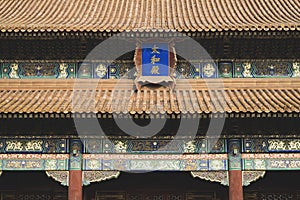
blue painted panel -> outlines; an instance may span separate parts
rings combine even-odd
[[[142,45],[142,75],[145,76],[168,76],[169,74],[169,68],[168,70],[169,64],[169,60],[168,43],[145,43],[143,44]]]

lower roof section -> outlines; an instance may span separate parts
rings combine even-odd
[[[131,80],[86,80],[82,79],[72,80],[51,80],[47,79],[33,80],[0,80],[0,113],[83,113],[150,114],[157,114],[220,113],[299,113],[300,107],[300,79],[294,78],[276,78],[272,79],[212,79],[190,80],[177,80],[176,86],[174,90],[170,91],[168,86],[158,85],[144,85],[140,91],[134,90],[134,82]]]

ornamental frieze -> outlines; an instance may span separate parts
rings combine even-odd
[[[256,153],[269,152],[277,152],[275,153],[284,152],[300,152],[300,139],[282,139],[284,138],[279,139],[275,139],[269,138],[271,139],[265,138],[261,138],[257,139],[244,139],[243,142],[243,152],[251,153],[258,152]]]
[[[69,167],[69,155],[67,154],[0,154],[0,169],[7,170],[67,170]]]
[[[84,63],[63,61],[65,62],[51,61],[35,61],[13,62],[4,62],[0,63],[1,74],[0,78],[19,79],[35,79],[39,78],[62,79],[76,78],[85,79],[117,79],[121,78],[134,79],[137,77],[137,72],[133,60],[124,60],[120,61],[109,62],[105,61],[89,62]],[[173,75],[175,79],[188,79],[211,78],[234,78],[285,77],[300,77],[300,62],[286,61],[270,60],[237,60],[234,62],[230,61],[210,62],[196,62],[190,63],[181,59],[177,61],[176,69]]]
[[[92,154],[83,154],[83,170],[115,170],[124,171],[157,170],[181,171],[202,170],[209,170],[213,171],[218,170],[228,170],[227,154],[186,154],[178,155],[156,154],[151,155],[141,154],[132,155],[132,154]]]
[[[272,153],[268,154],[244,154],[242,155],[243,169],[246,170],[283,170],[281,169],[288,170],[299,170],[300,168],[300,154],[296,153]]]
[[[50,139],[44,138],[42,139],[0,139],[0,152],[5,153],[15,153],[19,152],[28,153],[68,153],[68,140],[64,139]]]
[[[9,63],[3,63],[2,68],[2,74],[3,78],[20,79],[20,78],[24,79],[33,78],[75,78],[75,70],[76,64],[74,63],[66,63],[50,62],[46,62],[40,61],[42,62],[31,62]]]
[[[216,141],[213,139],[201,139],[189,140],[183,139],[179,140],[161,139],[155,140],[149,139],[145,140],[141,139],[123,140],[113,140],[87,139],[83,139],[84,147],[84,153],[146,153],[154,153],[152,154],[161,153],[168,153],[172,154],[185,153],[226,153],[227,150],[226,145],[226,139],[219,139]]]
[[[7,160],[9,161],[4,161],[3,168],[4,169],[24,170],[25,169],[39,170],[43,169],[43,161],[41,160]]]
[[[286,139],[282,140],[276,139],[271,139],[273,140],[268,140],[269,145],[268,147],[269,151],[300,151],[300,139]]]
[[[41,140],[25,140],[21,141],[15,140],[6,140],[6,144],[5,151],[10,152],[27,151],[42,151],[43,149],[43,145],[42,147],[43,141]]]

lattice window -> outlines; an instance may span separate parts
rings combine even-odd
[[[18,194],[17,197],[18,200],[52,200],[52,195],[50,194]]]
[[[67,200],[67,192],[58,190],[53,193],[49,192],[43,193],[39,192],[35,192],[29,193],[31,192],[24,193],[20,193],[16,191],[0,191],[0,199],[7,200]]]
[[[142,198],[143,200],[142,195],[136,194],[132,194],[128,195],[128,200],[142,200]]]
[[[285,191],[287,192],[267,192],[253,191],[251,192],[247,192],[246,191],[244,200],[300,200],[300,195],[299,191],[291,192]]]
[[[170,194],[172,195],[168,195],[167,200],[184,200],[184,196],[182,195],[174,195]]]
[[[215,200],[216,196],[215,192],[209,192],[183,193],[165,192],[156,192],[150,193],[152,192],[148,192],[142,193],[144,192],[136,193],[137,192],[132,193],[112,192],[104,192],[106,193],[100,192],[96,192],[96,200],[118,200],[116,199],[123,200],[174,200],[200,200],[198,199],[205,200]]]
[[[266,194],[261,194],[259,195],[259,199],[264,200],[296,200],[297,198],[295,194],[283,193],[268,193]]]
[[[96,192],[96,200],[125,200],[127,196],[127,199],[130,200],[141,200],[138,198],[132,198],[132,199],[128,196],[123,192],[113,191],[109,191],[105,192]]]
[[[157,195],[147,195],[145,196],[145,200],[164,200],[164,195],[160,194],[155,194]]]

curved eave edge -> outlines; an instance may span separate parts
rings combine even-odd
[[[0,113],[0,119],[20,119],[25,118],[23,119],[30,118],[34,119],[41,118],[54,118],[58,119],[65,118],[101,118],[105,119],[116,118],[138,118],[142,119],[155,118],[167,118],[171,119],[190,118],[300,118],[300,112],[230,112],[232,113],[226,112],[211,112],[205,113],[189,112],[181,113],[183,112],[174,113],[176,112],[166,113],[147,113],[143,112],[139,113],[111,113],[105,112],[101,113],[101,112],[96,113],[90,112],[67,112],[37,113],[33,113],[28,112],[24,113]]]

